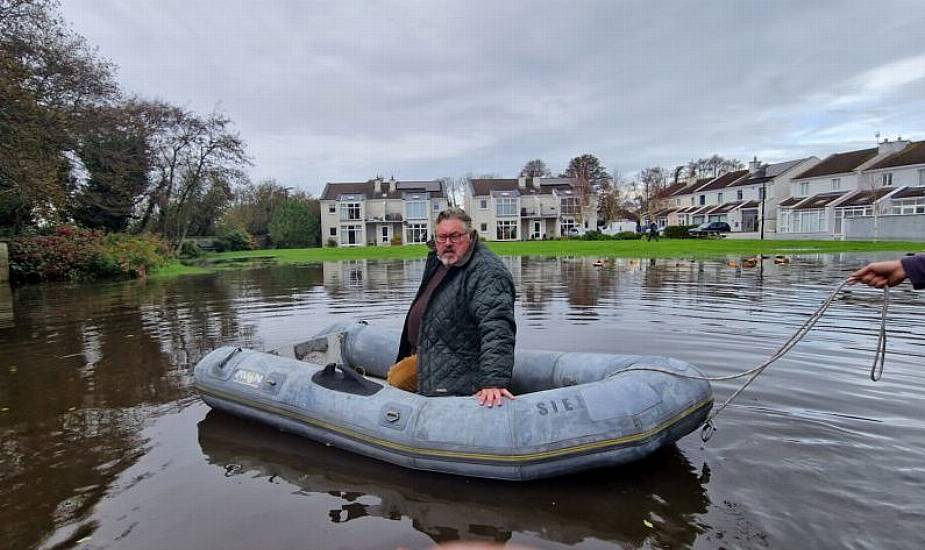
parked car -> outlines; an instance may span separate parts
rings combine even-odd
[[[729,224],[725,222],[707,222],[689,230],[688,234],[693,237],[720,237],[724,233],[732,232]]]

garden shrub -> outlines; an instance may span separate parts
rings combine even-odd
[[[339,245],[336,239],[330,236],[327,240],[327,247],[331,248],[335,248]]]
[[[664,237],[669,238],[690,238],[690,235],[688,233],[689,229],[696,227],[696,225],[682,225],[680,226],[669,226],[664,229]]]
[[[246,230],[238,228],[231,228],[223,231],[215,240],[215,247],[217,252],[232,251],[252,250],[256,248],[254,239]]]
[[[614,239],[619,240],[637,240],[641,239],[643,235],[639,233],[632,231],[624,231],[618,233],[614,235]]]
[[[69,226],[58,226],[47,235],[23,236],[12,239],[10,243],[10,275],[15,282],[63,281],[91,280],[96,278],[135,277],[145,276],[147,272],[168,262],[171,256],[169,246],[156,236],[150,235],[135,236],[120,234],[106,234],[100,231],[82,229]]]
[[[179,251],[179,258],[196,258],[202,255],[203,251],[198,244],[192,241],[188,240],[184,240],[181,244]]]

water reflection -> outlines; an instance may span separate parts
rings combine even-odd
[[[572,545],[591,538],[635,547],[645,543],[674,548],[691,544],[699,531],[695,518],[706,510],[708,503],[703,478],[675,447],[668,447],[643,464],[526,484],[506,483],[414,472],[319,445],[213,411],[199,423],[199,445],[211,464],[252,484],[280,477],[308,494],[329,494],[342,500],[340,506],[330,509],[326,520],[343,524],[370,515],[391,520],[411,519],[413,527],[438,543],[461,539],[507,542],[514,532],[533,533],[542,539]],[[654,524],[654,529],[646,526],[644,520]]]

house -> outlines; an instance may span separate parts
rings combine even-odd
[[[577,178],[534,178],[522,177],[515,179],[469,179],[465,195],[465,208],[472,218],[474,227],[482,239],[499,241],[532,240],[574,235],[585,230],[597,229],[597,215],[598,193],[592,188],[583,195]]]
[[[921,198],[919,189],[925,186],[925,142],[910,142],[899,139],[891,142],[886,139],[876,147],[830,155],[816,165],[794,177],[791,186],[792,197],[780,203],[778,215],[778,232],[794,238],[921,238],[925,233],[925,199]],[[898,218],[891,220],[887,216],[913,216],[905,221]],[[884,224],[891,227],[881,229],[881,216]]]
[[[394,242],[409,243],[426,243],[434,232],[434,221],[438,213],[448,207],[448,200],[441,181],[398,181],[391,179],[376,178],[365,182],[326,183],[320,199],[321,212],[322,242],[335,242],[340,246],[390,245]]]

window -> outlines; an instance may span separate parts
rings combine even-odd
[[[718,193],[717,194],[717,202],[718,204],[722,204],[723,202],[723,195],[725,195],[721,192],[720,192]]]
[[[485,232],[487,232],[487,223],[481,223],[480,226],[480,231],[484,233]]]
[[[836,191],[841,189],[841,182],[840,178],[833,178],[831,181],[831,189],[832,191]]]
[[[575,215],[579,213],[579,199],[576,197],[565,197],[561,199],[561,210],[560,210],[562,214]]]
[[[762,187],[758,189],[759,193],[759,200],[765,200],[766,196],[766,187]]]
[[[380,226],[380,243],[388,243],[390,240],[390,232],[388,226]]]
[[[699,205],[705,205],[705,195],[700,195],[699,198]]]
[[[337,235],[337,231],[336,227],[331,227],[329,231],[330,231],[330,236],[335,236]]]
[[[427,224],[421,223],[411,223],[407,229],[407,242],[412,243],[426,243],[428,239],[428,228]]]
[[[517,239],[517,226],[519,222],[516,220],[503,220],[497,222],[496,235],[497,240],[513,240]]]
[[[690,205],[693,206],[695,205],[695,199],[692,195],[690,198]]]
[[[406,215],[407,219],[427,219],[427,205],[425,200],[415,199],[405,201]]]
[[[799,233],[821,232],[826,230],[825,223],[825,211],[822,209],[810,209],[806,210],[800,210],[792,212],[791,217],[791,222],[792,232]]]
[[[892,185],[892,173],[888,172],[886,173],[881,174],[881,182],[882,186],[886,187]]]
[[[434,201],[433,204],[433,211],[436,212],[437,212],[441,211],[442,207],[442,204],[438,201]]]
[[[333,203],[330,203],[328,208],[328,212],[332,214],[336,213],[336,204],[332,202]]]
[[[361,236],[362,234],[362,224],[346,224],[341,225],[340,244],[343,246],[356,246],[362,244]]]
[[[574,218],[566,217],[562,219],[560,225],[560,234],[564,236],[568,236],[576,226]]]
[[[809,193],[809,182],[801,182],[800,184],[799,182],[799,187],[798,196],[807,196]]]
[[[488,207],[488,201],[485,199],[480,199],[479,204],[479,208],[482,209],[487,209]]]
[[[739,189],[741,190],[737,190],[736,199],[740,201],[743,200],[743,190]]]
[[[885,214],[892,215],[925,214],[925,197],[915,197],[917,198],[897,199],[891,200],[891,205]]]
[[[517,216],[516,204],[517,200],[516,197],[498,197],[496,200],[496,217],[508,217]]]
[[[918,170],[918,181],[917,185],[920,186],[925,186],[925,168],[923,168]]]
[[[341,220],[360,220],[360,202],[348,202],[341,204]]]

